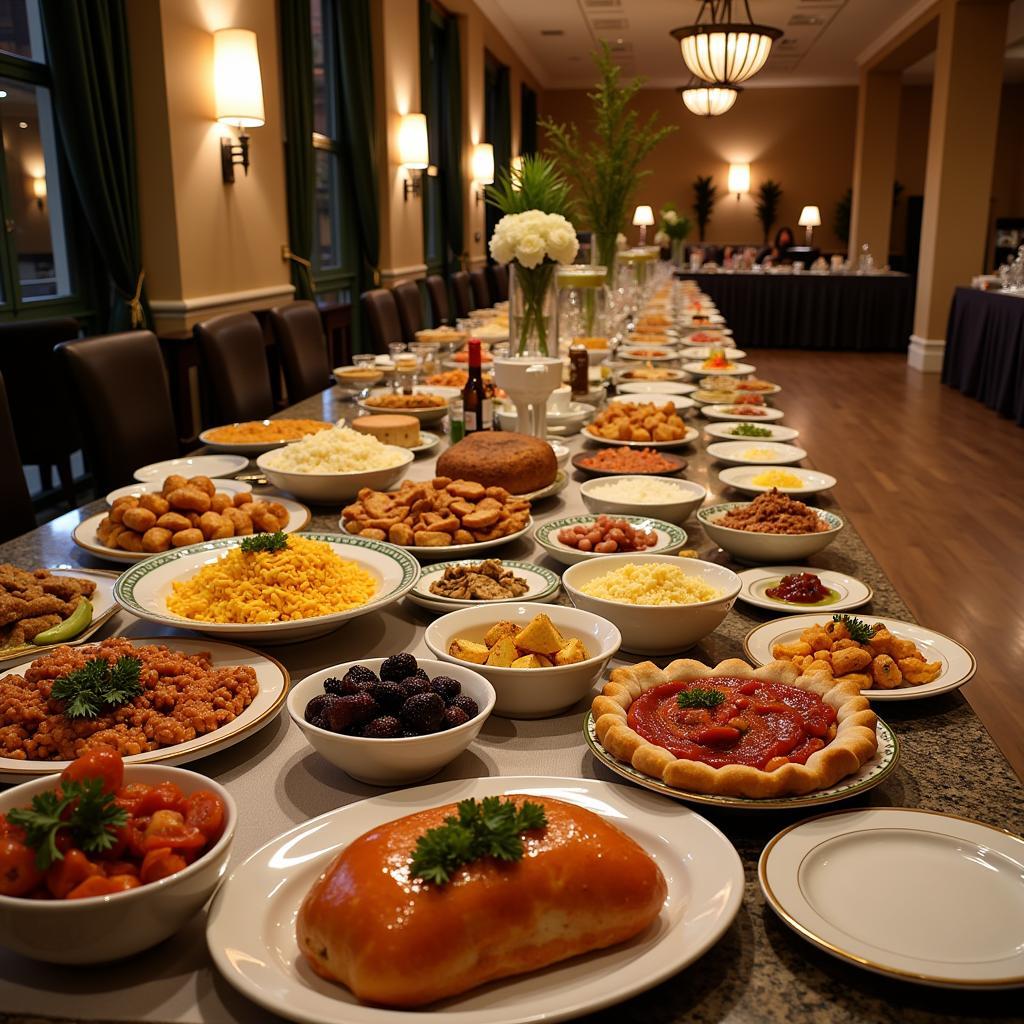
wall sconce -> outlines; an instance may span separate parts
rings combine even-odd
[[[483,186],[492,184],[494,180],[494,159],[493,146],[488,143],[479,143],[474,146],[472,157],[472,173],[474,182],[479,186],[476,192],[476,200],[478,204],[483,201],[485,195]]]
[[[422,113],[407,113],[401,117],[398,133],[398,163],[408,172],[403,184],[403,199],[407,202],[410,194],[420,196],[422,188],[422,175],[425,170],[429,171],[429,145],[426,116]]]
[[[47,192],[46,178],[41,176],[32,179],[32,192],[35,197],[37,205],[41,212],[44,208],[44,204]]]
[[[728,174],[728,192],[735,193],[738,202],[742,195],[750,192],[750,164],[730,164]]]
[[[242,129],[237,138],[237,144],[229,137],[221,138],[222,177],[224,183],[234,183],[234,165],[240,163],[246,176],[249,168],[249,136],[243,129],[265,125],[262,85],[256,34],[253,30],[231,28],[214,32],[214,76],[216,116],[218,122]]]
[[[806,228],[806,244],[809,248],[812,244],[813,228],[821,224],[820,212],[818,206],[803,206],[798,223]]]
[[[654,217],[652,207],[648,205],[639,205],[635,209],[632,221],[632,225],[640,227],[639,245],[643,246],[646,241],[646,228],[654,224]]]

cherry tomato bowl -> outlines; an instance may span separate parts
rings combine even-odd
[[[0,945],[29,958],[59,964],[92,964],[122,959],[151,947],[171,936],[196,916],[216,890],[224,876],[237,823],[237,808],[229,793],[215,781],[198,773],[163,765],[129,765],[124,765],[124,785],[141,784],[152,787],[171,782],[186,797],[203,791],[217,795],[224,807],[223,830],[212,846],[179,871],[124,891],[72,899],[44,899],[0,894]],[[23,783],[0,794],[0,814],[32,805],[33,796],[56,789],[59,780],[52,775]]]

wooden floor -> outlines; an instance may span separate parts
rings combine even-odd
[[[909,368],[903,355],[760,350],[749,353],[761,377],[784,384],[778,403],[786,412],[785,424],[801,430],[798,443],[810,453],[806,464],[838,477],[834,495],[921,624],[952,636],[973,650],[978,662],[977,677],[962,690],[1020,777],[1024,778],[1024,430],[941,383],[937,374],[923,375]]]

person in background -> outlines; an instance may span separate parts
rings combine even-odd
[[[778,228],[772,246],[763,248],[758,254],[758,262],[764,264],[778,265],[784,259],[786,251],[796,243],[792,229],[787,226]]]

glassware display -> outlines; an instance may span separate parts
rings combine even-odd
[[[575,264],[559,267],[556,272],[556,308],[555,335],[558,351],[565,353],[575,339],[584,339],[583,344],[590,349],[608,348],[608,292],[605,286],[607,279],[607,270],[604,266]]]

